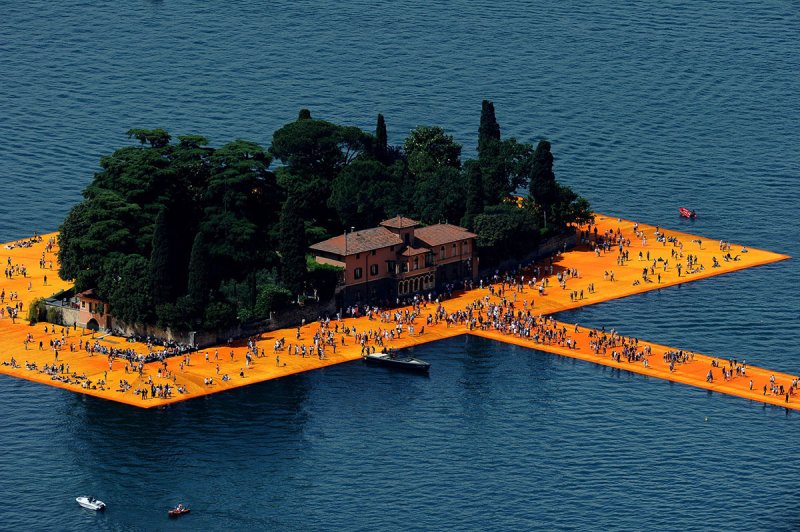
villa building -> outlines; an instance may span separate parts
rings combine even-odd
[[[439,290],[449,283],[466,279],[473,279],[477,272],[477,257],[474,252],[476,235],[461,227],[450,224],[436,224],[420,228],[420,222],[401,216],[384,221],[377,227],[346,233],[312,245],[310,249],[317,262],[343,268],[343,276],[340,280],[340,305],[348,305],[359,302],[393,302],[417,294]]]

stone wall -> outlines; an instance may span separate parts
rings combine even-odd
[[[81,327],[84,325],[81,321],[79,316],[80,312],[78,308],[70,305],[68,301],[57,298],[48,298],[43,300],[45,310],[49,320],[58,325],[71,326],[75,324]],[[50,319],[55,315],[56,319]]]

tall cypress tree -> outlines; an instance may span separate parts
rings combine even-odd
[[[172,272],[175,267],[172,260],[172,254],[171,231],[167,207],[162,207],[156,218],[149,264],[149,283],[153,302],[157,304],[174,301],[175,296],[175,286]]]
[[[385,121],[383,115],[379,113],[377,118],[376,133],[376,151],[379,157],[383,157],[386,153],[388,148],[388,138]]]
[[[210,261],[208,249],[204,234],[201,230],[195,236],[192,248],[188,270],[188,280],[187,293],[192,306],[198,315],[202,315],[203,309],[208,300],[210,285]]]
[[[540,207],[545,217],[545,226],[546,224],[546,216],[553,204],[557,201],[558,189],[553,170],[553,157],[551,151],[551,143],[545,140],[541,140],[538,144],[534,152],[530,181],[530,195],[533,199]]]
[[[493,103],[483,99],[478,138],[478,159],[481,169],[483,188],[483,204],[494,205],[501,201],[507,193],[508,186],[506,173],[504,171],[504,163],[501,151],[501,140],[500,127],[495,116],[495,111]]]
[[[300,203],[291,193],[282,207],[279,223],[281,259],[281,278],[285,286],[295,294],[299,293],[302,289],[306,271],[306,261],[305,257],[306,243],[304,223],[299,212]]]
[[[483,100],[480,121],[478,140],[478,151],[480,156],[486,147],[494,141],[499,141],[501,137],[500,128],[495,116],[495,111],[493,103],[487,100]]]
[[[483,188],[483,183],[481,169],[478,161],[470,160],[465,163],[465,171],[467,180],[466,199],[465,213],[461,223],[467,228],[472,229],[473,225],[474,217],[483,212],[484,205]]]

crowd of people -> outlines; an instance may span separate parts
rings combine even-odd
[[[4,245],[5,249],[10,250],[17,248],[29,248],[38,243],[43,242],[43,237],[35,232],[33,236],[26,239],[22,239],[12,243]],[[51,238],[48,242],[48,246],[52,249],[52,245],[53,239]]]
[[[604,329],[587,329],[588,347],[578,346],[579,326],[575,326],[573,332],[553,318],[534,311],[534,297],[546,297],[551,281],[569,292],[570,301],[580,301],[597,291],[593,281],[575,289],[573,285],[584,278],[576,268],[555,268],[561,253],[557,252],[543,262],[527,264],[513,271],[458,284],[450,283],[439,293],[419,294],[394,302],[406,308],[393,308],[354,304],[333,317],[320,318],[311,334],[303,334],[305,322],[296,328],[294,341],[281,337],[272,341],[276,367],[285,367],[288,363],[281,356],[327,358],[342,346],[357,345],[362,355],[384,350],[405,335],[423,335],[427,327],[462,327],[466,330],[492,331],[530,341],[532,345],[554,345],[571,349],[587,348],[593,355],[609,357],[616,363],[641,364],[648,369],[653,354],[651,346],[632,337],[625,337],[613,329],[607,334]],[[186,386],[177,382],[178,376],[189,364],[196,347],[153,336],[133,336],[127,340],[146,344],[147,353],[114,346],[95,339],[68,342],[69,328],[61,328],[61,338],[51,325],[49,343],[56,361],[39,367],[26,361],[26,369],[50,375],[51,379],[91,389],[105,390],[107,373],[95,381],[70,371],[69,363],[58,362],[58,354],[63,348],[107,357],[110,371],[116,360],[123,360],[125,373],[138,375],[133,385],[126,379],[119,379],[118,393],[134,393],[142,398],[170,398],[187,392]],[[684,253],[684,244],[656,227],[655,238],[664,247],[671,243],[669,258],[653,255],[650,249],[639,251],[638,260],[645,263],[635,283],[661,281],[661,274],[673,271],[679,276],[704,271],[697,254]],[[619,229],[599,232],[596,226],[581,233],[580,238],[599,258],[614,252],[618,268],[630,264],[632,240],[646,245],[647,236],[636,224],[633,240]],[[747,365],[734,360],[723,362],[715,359],[707,375],[708,382],[747,377]],[[662,363],[672,372],[695,361],[695,353],[679,350],[665,350]],[[238,372],[243,379],[256,358],[266,358],[265,349],[254,336],[247,340],[243,366]],[[458,288],[467,290],[486,289],[485,293],[457,309],[445,304]],[[775,382],[774,378],[764,387],[763,394],[785,395],[787,402],[797,389],[798,379],[789,384]],[[0,318],[6,312],[15,314],[23,308],[16,292],[0,292],[0,303],[14,303],[13,307],[0,308]],[[216,366],[216,377],[227,383],[232,378],[220,368],[221,359],[217,348],[213,361],[206,350],[205,362]],[[28,274],[24,266],[13,264],[9,258],[5,278]],[[167,358],[182,356],[178,370],[170,371]],[[732,260],[729,243],[720,241],[720,251],[727,252],[723,260]],[[614,270],[603,271],[603,281],[615,282]],[[366,317],[368,326],[359,325],[347,319]],[[204,376],[204,386],[214,386],[214,376]],[[43,252],[39,268],[45,268],[49,265]],[[34,338],[30,333],[25,341],[26,350]],[[19,367],[14,357],[4,365]],[[231,348],[229,361],[234,362],[236,356]],[[153,362],[155,372],[145,370]],[[713,257],[714,267],[720,267],[717,258]],[[703,248],[698,239],[692,242]],[[41,340],[38,349],[45,348]]]

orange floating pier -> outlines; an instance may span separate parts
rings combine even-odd
[[[687,351],[688,346],[674,348],[563,323],[547,318],[553,313],[787,259],[788,256],[673,231],[597,214],[596,222],[575,249],[564,252],[551,263],[543,263],[534,285],[529,277],[517,286],[497,284],[463,292],[442,303],[443,315],[480,316],[482,324],[470,319],[425,319],[437,313],[435,302],[421,307],[412,335],[406,324],[399,335],[384,342],[390,348],[402,348],[467,334],[536,349],[800,411],[796,376]],[[375,332],[397,331],[395,323],[375,317],[347,318],[329,325],[337,328],[335,349],[327,345],[323,358],[290,353],[286,346],[311,346],[321,324],[313,323],[297,328],[265,332],[256,339],[259,355],[246,362],[247,344],[214,346],[188,355],[146,364],[141,374],[127,371],[125,361],[79,350],[63,349],[57,353],[49,348],[51,340],[58,339],[67,345],[87,341],[109,347],[130,348],[145,355],[147,346],[118,337],[43,323],[28,325],[27,308],[31,301],[71,287],[70,283],[59,278],[54,233],[31,245],[5,244],[0,250],[0,260],[15,271],[0,283],[4,313],[0,319],[0,373],[146,409],[361,358],[363,348],[354,335],[372,332],[367,345],[373,346]],[[535,331],[502,331],[490,325],[484,309],[502,302],[513,302],[515,310],[537,316]],[[136,391],[167,384],[174,390],[170,397],[145,397]],[[614,244],[605,250],[594,247],[595,235],[614,234]],[[18,319],[12,320],[5,309],[22,303]],[[42,372],[43,365],[58,364],[56,374]],[[274,351],[275,341],[285,339],[284,349]],[[123,391],[118,382],[125,380],[131,387]],[[691,271],[686,263],[689,255],[693,258]],[[628,255],[626,260],[620,259],[620,250]],[[25,265],[25,276],[16,271]],[[671,360],[664,353],[678,353]]]

